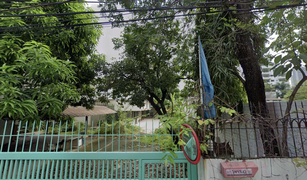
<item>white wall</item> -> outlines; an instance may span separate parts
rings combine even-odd
[[[204,178],[198,178],[204,180],[307,180],[307,170],[301,167],[297,167],[293,160],[289,158],[282,159],[278,158],[267,158],[263,159],[248,160],[246,161],[251,161],[255,163],[258,167],[258,171],[255,176],[256,177],[250,178],[224,178],[221,172],[220,163],[225,162],[225,160],[219,159],[205,159],[204,162]],[[235,161],[230,161],[233,162]]]
[[[121,105],[119,105],[116,101],[112,99],[111,101],[110,99],[110,104],[113,104],[114,106],[114,110],[116,111],[120,109],[123,111],[144,111],[149,110],[151,109],[151,105],[150,105],[149,101],[144,101],[144,106],[142,108],[136,107],[138,106],[133,106],[128,103],[124,103],[122,108]]]

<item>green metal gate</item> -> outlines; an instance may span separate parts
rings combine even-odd
[[[178,158],[175,159],[175,164],[165,163],[161,160],[165,154],[163,152],[171,141],[172,137],[161,130],[157,133],[148,134],[147,130],[142,131],[140,127],[134,126],[129,122],[113,122],[109,124],[100,122],[96,125],[92,124],[89,129],[81,123],[64,123],[52,121],[41,122],[38,124],[23,124],[19,122],[15,124],[11,121],[1,121],[0,128],[0,179],[88,179],[136,179],[140,180],[159,179],[180,179],[193,180],[197,179],[197,167],[188,162],[181,151],[176,152]]]

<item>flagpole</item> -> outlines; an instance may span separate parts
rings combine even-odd
[[[199,57],[199,73],[200,85],[199,83],[200,87],[200,91],[201,107],[201,118],[204,119],[204,115],[203,102],[204,104],[203,99],[203,91],[202,76],[201,64],[201,60],[200,45],[200,37],[198,34],[198,42],[199,46],[198,50],[200,51],[198,51]]]

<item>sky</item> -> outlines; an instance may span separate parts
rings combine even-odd
[[[121,31],[124,29],[120,28],[113,28],[109,25],[103,25],[103,31],[102,29],[103,35],[100,37],[99,42],[97,48],[98,53],[101,53],[106,55],[106,60],[109,62],[115,61],[113,60],[115,59],[119,60],[121,51],[119,50],[114,50],[114,45],[111,38],[120,37]],[[95,11],[99,11],[100,9],[96,3],[89,3],[89,6]],[[102,18],[97,21],[103,22],[107,22],[109,20],[106,18]]]

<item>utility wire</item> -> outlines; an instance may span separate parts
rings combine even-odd
[[[172,8],[170,7],[150,8],[146,8],[130,9],[119,9],[115,10],[97,11],[87,11],[79,12],[59,13],[39,14],[24,14],[4,15],[0,15],[0,17],[25,17],[44,16],[63,16],[67,15],[86,14],[105,13],[113,13],[132,12],[152,11],[163,10],[161,11],[170,10],[184,10],[188,9],[207,8],[215,8],[222,7],[225,5],[234,5],[239,3],[230,2],[222,5],[201,6],[195,6],[175,7]],[[250,11],[264,8],[265,9],[270,9],[272,10],[277,9],[295,7],[300,6],[304,6],[307,4],[293,4],[291,5],[284,5],[278,6],[274,8],[270,8],[269,6],[255,8],[249,9],[242,9],[243,11],[248,10]],[[241,11],[238,9],[236,9],[236,11]]]
[[[251,13],[248,11],[252,11],[253,13],[258,12],[263,12],[263,11],[279,9],[286,8],[293,8],[293,6],[289,7],[290,6],[281,6],[283,7],[267,8],[261,8],[241,9],[233,9],[219,10],[208,12],[195,13],[187,14],[175,15],[167,16],[163,16],[151,18],[135,19],[121,21],[103,22],[86,23],[78,24],[67,25],[50,27],[43,27],[26,29],[26,27],[16,27],[8,27],[0,28],[0,33],[3,32],[11,32],[30,31],[41,30],[55,28],[71,28],[81,26],[91,25],[95,25],[114,24],[128,23],[133,22],[142,21],[146,21],[160,19],[170,18],[181,17],[197,15],[209,14],[221,12],[234,11],[240,11],[244,13],[244,11],[247,13]],[[303,4],[298,6],[306,6],[307,4]],[[297,7],[298,5],[297,6],[294,7]]]
[[[164,11],[171,10],[182,10],[189,9],[204,8],[208,8],[205,6],[206,7],[200,6],[191,6],[189,7],[185,7],[163,8],[165,7],[158,8],[140,9],[119,9],[115,10],[97,11],[86,11],[78,12],[60,13],[41,14],[19,14],[9,15],[0,15],[0,17],[25,17],[44,16],[61,16],[70,15],[82,14],[86,14],[105,13],[113,13],[132,12],[136,12],[151,11],[155,11],[160,10]],[[221,5],[219,6],[209,6],[212,7],[222,7]]]
[[[90,4],[94,3],[95,4],[109,4],[123,2],[123,0],[113,1],[108,2],[96,1],[92,1],[76,0],[72,0],[68,3],[83,3]],[[37,5],[41,3],[30,2],[24,1],[26,0],[22,1],[19,0],[18,3],[12,3],[12,0],[2,0],[2,2],[9,2],[7,3],[1,3],[1,5]],[[246,4],[263,3],[267,3],[284,2],[293,2],[293,0],[275,0],[264,2],[266,1],[254,1],[252,0],[248,2],[236,2],[236,4]],[[225,1],[207,1],[205,2],[201,2],[202,4],[225,3]],[[177,1],[177,3],[180,3],[182,1]],[[198,2],[194,1],[196,2],[191,2],[196,4]]]

